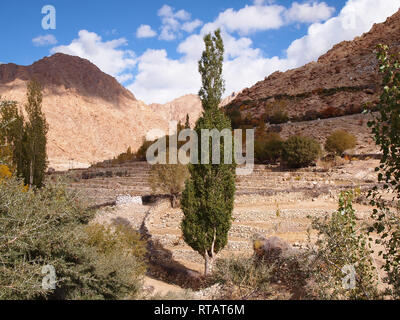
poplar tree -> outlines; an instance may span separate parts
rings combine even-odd
[[[184,216],[181,226],[185,242],[205,259],[205,276],[212,272],[213,263],[216,256],[228,243],[228,233],[232,224],[232,213],[234,204],[235,182],[235,173],[236,163],[224,163],[224,139],[220,145],[220,164],[214,164],[210,162],[206,164],[190,164],[189,169],[191,176],[187,182],[182,197],[181,204]],[[224,46],[219,29],[213,35],[209,34],[204,37],[205,49],[199,62],[199,71],[202,77],[202,86],[199,94],[204,111],[202,117],[197,121],[195,129],[199,138],[203,129],[222,131],[224,129],[231,129],[231,122],[219,108],[222,96],[225,89],[225,83],[222,77],[224,53]],[[212,144],[209,143],[209,154],[212,155]],[[199,146],[199,159],[202,151]]]
[[[28,101],[25,107],[27,113],[28,121],[26,125],[26,131],[27,139],[26,143],[27,157],[27,164],[24,176],[26,184],[33,185],[39,187],[43,186],[44,177],[47,166],[47,156],[46,151],[47,141],[48,125],[44,114],[42,111],[42,100],[43,98],[41,85],[35,80],[31,80],[28,85],[27,99]]]

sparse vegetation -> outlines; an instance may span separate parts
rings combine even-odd
[[[171,199],[171,204],[173,208],[178,207],[178,200],[185,186],[185,182],[189,177],[189,173],[188,166],[180,163],[176,164],[156,164],[151,166],[150,184],[152,188],[153,193],[159,192],[163,194],[168,194]],[[168,154],[165,158],[168,159]]]
[[[372,260],[371,251],[366,234],[367,231],[357,226],[355,214],[352,204],[354,197],[354,191],[347,191],[341,193],[339,200],[339,207],[337,211],[333,213],[331,218],[317,219],[313,219],[312,228],[318,231],[318,239],[315,244],[309,244],[309,247],[313,262],[311,266],[310,274],[312,274],[313,285],[310,289],[312,294],[318,299],[326,299],[330,300],[345,299],[355,300],[364,299],[366,300],[378,298],[377,281],[377,271]]]
[[[216,263],[215,271],[213,275],[213,281],[220,284],[222,287],[220,298],[230,300],[266,299],[271,295],[272,291],[271,281],[272,281],[271,269],[272,268],[263,263],[257,263],[253,257],[246,258],[242,257],[233,257],[225,259],[218,259]]]

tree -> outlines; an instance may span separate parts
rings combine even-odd
[[[334,132],[327,138],[325,145],[325,150],[337,156],[341,156],[346,150],[354,149],[355,148],[357,144],[357,140],[355,136],[343,130],[338,130]]]
[[[188,115],[187,113],[185,125],[185,129],[190,129],[191,128],[190,123],[189,113]]]
[[[321,152],[321,147],[318,142],[313,139],[307,137],[299,136],[291,136],[283,145],[282,156],[282,160],[291,168],[299,168],[306,167],[310,165],[317,160]]]
[[[375,221],[374,225],[370,228],[370,232],[377,232],[380,237],[376,242],[385,248],[384,252],[378,253],[384,258],[385,262],[384,268],[387,273],[387,277],[385,280],[390,286],[389,294],[396,299],[400,299],[400,216],[399,212],[400,196],[400,81],[400,54],[390,54],[388,45],[379,45],[378,50],[377,57],[379,61],[379,70],[384,75],[382,84],[383,90],[380,101],[371,111],[374,118],[368,124],[372,129],[376,143],[380,148],[382,152],[382,157],[380,162],[380,166],[375,169],[378,174],[378,182],[383,185],[383,190],[377,186],[370,190],[371,203],[375,208],[372,216]],[[394,196],[393,201],[386,202],[382,197],[385,189],[389,195]],[[372,110],[377,110],[376,114]]]
[[[43,98],[41,85],[35,80],[31,80],[28,84],[28,89],[27,96],[28,102],[25,107],[28,118],[28,123],[26,124],[27,140],[27,159],[29,166],[27,170],[30,174],[25,176],[25,183],[39,187],[43,186],[44,177],[47,166],[47,155],[46,151],[47,141],[48,125],[46,121],[44,113],[42,111],[42,100]]]
[[[184,215],[181,225],[184,241],[202,256],[205,262],[205,276],[211,272],[216,255],[228,244],[228,233],[231,227],[235,188],[235,172],[236,164],[232,160],[233,164],[224,163],[224,141],[220,145],[221,164],[190,164],[189,169],[191,176],[187,182],[182,197],[181,205]],[[204,111],[202,116],[196,123],[195,130],[200,138],[202,129],[216,130],[231,129],[230,121],[219,108],[220,101],[224,90],[224,82],[222,75],[224,48],[220,30],[217,30],[214,35],[208,34],[204,38],[206,48],[199,63],[199,71],[202,77],[202,87],[199,93]],[[203,152],[199,146],[199,155]],[[211,155],[211,143],[209,149]]]
[[[18,176],[24,176],[24,172],[26,167],[26,138],[27,140],[24,119],[18,108],[16,101],[2,101],[0,107],[0,115],[1,119],[0,126],[0,140],[1,152],[7,159],[8,164],[15,170]]]
[[[173,208],[177,207],[178,203],[178,199],[182,192],[185,186],[185,181],[189,178],[189,173],[187,165],[179,164],[165,164],[156,164],[151,166],[150,182],[153,192],[159,192],[169,194],[171,199],[171,204]],[[165,159],[169,159],[168,154],[167,154]]]

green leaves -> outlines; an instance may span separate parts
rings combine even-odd
[[[376,242],[385,247],[387,253],[383,255],[385,262],[385,269],[388,275],[385,281],[390,285],[389,294],[394,298],[400,298],[400,238],[399,234],[400,226],[400,222],[399,211],[392,212],[394,205],[382,200],[382,192],[395,193],[398,199],[400,192],[400,136],[399,132],[400,126],[400,68],[399,55],[390,54],[388,45],[379,45],[378,50],[377,57],[380,63],[379,70],[384,75],[382,84],[383,90],[380,100],[377,106],[378,114],[373,114],[375,120],[370,122],[370,126],[374,135],[376,143],[381,148],[382,156],[381,165],[376,170],[378,173],[378,182],[384,182],[383,187],[383,192],[380,188],[374,187],[370,192],[371,198],[371,205],[376,206],[372,217],[376,220],[371,231],[375,232],[381,237]]]
[[[224,141],[222,140],[220,146],[221,164],[203,164],[189,165],[190,177],[183,192],[181,204],[184,215],[181,226],[185,242],[206,259],[206,266],[209,258],[213,260],[216,254],[226,246],[228,241],[228,233],[231,227],[235,187],[235,164],[224,164]],[[199,94],[204,108],[203,116],[197,121],[195,130],[200,138],[202,129],[212,130],[216,129],[220,132],[224,129],[231,129],[231,122],[218,107],[224,90],[224,81],[222,77],[222,72],[224,48],[220,32],[218,29],[213,35],[209,34],[204,39],[206,48],[199,63],[199,71],[202,77],[202,87]],[[212,154],[212,143],[209,143],[209,154]],[[201,154],[201,144],[199,140],[199,154]],[[205,269],[206,273],[210,270]]]

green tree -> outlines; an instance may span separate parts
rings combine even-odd
[[[25,107],[27,113],[28,121],[26,125],[27,139],[27,161],[29,165],[28,169],[29,175],[25,175],[25,183],[33,186],[41,187],[43,184],[45,173],[47,166],[47,154],[46,150],[47,142],[48,125],[44,114],[42,111],[42,98],[43,100],[41,84],[35,80],[31,80],[28,84],[27,100],[28,101]]]
[[[338,156],[340,156],[347,150],[353,149],[355,148],[357,144],[357,140],[355,136],[343,130],[338,130],[334,132],[327,138],[325,145],[325,148],[328,152]]]
[[[1,119],[0,126],[0,143],[3,152],[8,153],[8,164],[15,169],[18,176],[24,176],[24,172],[26,165],[26,139],[27,139],[23,115],[19,111],[17,103],[14,101],[2,101],[0,107],[0,115]]]
[[[236,164],[232,160],[233,164],[224,163],[224,146],[227,141],[223,141],[220,145],[221,164],[190,164],[189,169],[191,176],[187,182],[182,197],[181,204],[184,216],[181,226],[185,242],[201,255],[205,261],[205,276],[211,272],[216,255],[228,244],[228,233],[231,227],[235,188],[235,172]],[[204,111],[202,117],[197,121],[195,130],[200,138],[202,129],[215,130],[221,131],[225,129],[231,129],[230,121],[219,108],[220,101],[224,90],[224,82],[222,75],[224,48],[220,30],[217,30],[213,35],[209,34],[205,36],[204,40],[206,48],[199,63],[199,71],[202,77],[202,87],[199,94],[201,99]],[[208,152],[211,154],[212,147],[210,143]],[[202,151],[200,146],[199,151],[199,157]]]
[[[307,137],[299,136],[291,136],[283,145],[282,156],[282,160],[291,168],[297,168],[306,167],[310,165],[317,160],[321,153],[321,147],[319,143],[315,140]]]
[[[373,110],[378,110],[377,114],[371,111],[374,119],[367,124],[372,128],[376,143],[380,148],[382,152],[382,156],[380,166],[375,169],[378,174],[378,182],[383,185],[383,190],[377,186],[370,191],[369,195],[372,199],[371,204],[376,207],[373,212],[372,217],[376,220],[370,232],[376,231],[380,237],[376,242],[385,248],[384,252],[378,253],[384,258],[385,262],[384,268],[387,273],[387,277],[385,280],[390,286],[389,294],[396,299],[400,299],[400,216],[399,212],[400,196],[400,81],[400,54],[391,54],[388,46],[379,44],[378,49],[377,57],[379,61],[379,69],[383,76],[383,92],[377,105]],[[386,202],[383,198],[385,190],[389,194],[391,199],[394,193],[393,201]]]

